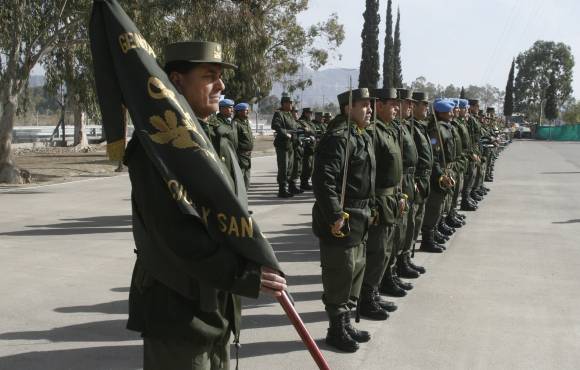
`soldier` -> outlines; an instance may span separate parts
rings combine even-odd
[[[392,126],[398,110],[397,93],[395,89],[378,89],[371,91],[375,101],[377,119],[367,129],[372,139],[376,157],[375,202],[376,216],[373,223],[370,227],[367,245],[366,264],[361,292],[360,309],[361,316],[376,320],[386,320],[389,316],[387,311],[392,312],[398,308],[394,303],[383,300],[380,296],[378,290],[392,253],[394,240],[393,236],[395,225],[401,221],[405,207],[405,200],[399,188],[403,174],[403,165],[400,148],[398,142],[398,131]]]
[[[237,130],[232,120],[234,109],[234,101],[230,99],[224,99],[219,102],[219,112],[213,115],[207,120],[209,125],[214,128],[214,137],[212,142],[216,151],[228,169],[233,178],[233,169],[230,163],[238,162],[237,156],[234,158],[229,158],[232,153],[236,156],[238,143]]]
[[[470,197],[475,203],[483,200],[483,195],[485,195],[481,186],[483,183],[483,179],[485,175],[486,168],[486,164],[481,139],[482,141],[482,126],[478,118],[483,116],[483,110],[479,110],[479,100],[473,99],[468,100],[470,116],[468,120],[468,125],[469,127],[473,145],[480,160],[478,163],[477,170],[475,175],[474,182],[470,195]]]
[[[332,119],[332,114],[329,112],[325,112],[323,118],[324,116],[324,121],[327,125]]]
[[[316,142],[316,125],[311,121],[312,113],[311,108],[303,108],[301,117],[299,118],[298,123],[300,127],[304,131],[304,135],[302,144],[303,150],[302,165],[302,169],[300,177],[300,189],[305,191],[308,190],[312,190],[310,183],[310,179],[312,175],[313,167],[314,153]]]
[[[352,104],[349,104],[349,91],[337,96],[342,113],[329,123],[327,132],[322,139],[316,151],[315,168],[313,175],[313,187],[315,198],[312,214],[313,233],[319,238],[323,288],[323,300],[330,324],[326,338],[326,343],[343,351],[354,352],[358,350],[360,342],[370,341],[370,333],[363,331],[359,331],[352,326],[350,320],[350,309],[358,302],[365,265],[365,247],[371,214],[370,204],[374,191],[375,161],[371,139],[365,129],[371,118],[370,98],[368,89],[362,88],[352,91]],[[343,179],[346,191],[342,195]],[[346,174],[344,168],[349,168]]]
[[[326,130],[326,125],[323,120],[323,112],[317,111],[314,115],[314,119],[312,123],[315,128],[316,137],[316,141],[319,142],[319,141]]]
[[[427,119],[429,108],[428,94],[424,92],[415,91],[412,96],[415,103],[413,109],[413,115],[412,120],[414,128],[414,139],[418,154],[418,159],[415,171],[415,178],[416,188],[414,204],[416,208],[415,213],[414,228],[412,244],[413,249],[419,235],[421,229],[425,212],[425,205],[431,191],[430,178],[433,165],[433,153],[430,140],[428,123]],[[411,261],[410,257],[407,257],[409,266],[422,274],[427,271],[424,267],[416,265]]]
[[[183,370],[200,369],[227,369],[229,362],[229,339],[232,330],[238,339],[241,306],[233,294],[256,298],[260,291],[278,296],[285,287],[285,280],[272,270],[261,267],[235,253],[223,243],[210,238],[204,225],[189,214],[183,213],[135,134],[126,150],[125,162],[128,166],[132,186],[133,226],[137,257],[130,288],[128,329],[142,333],[144,344],[144,370],[165,369]],[[203,125],[218,107],[219,96],[224,87],[221,77],[223,68],[236,68],[221,60],[221,45],[209,42],[183,42],[168,45],[165,51],[165,71],[178,92],[182,94]]]
[[[294,107],[291,112],[295,123],[295,129],[293,132],[293,151],[294,149],[293,163],[289,185],[287,190],[292,194],[300,194],[304,192],[304,190],[299,188],[296,183],[300,179],[302,172],[303,161],[304,153],[304,146],[303,142],[304,136],[304,132],[299,121],[298,110]]]
[[[284,198],[288,198],[294,195],[287,190],[288,185],[290,184],[294,161],[294,148],[293,144],[295,136],[295,132],[297,125],[291,113],[293,105],[293,101],[291,97],[283,96],[281,100],[281,107],[279,111],[275,112],[270,126],[275,133],[274,145],[276,150],[277,162],[277,180],[279,188],[278,197]]]
[[[455,154],[456,160],[452,169],[456,180],[452,193],[449,197],[446,209],[446,216],[443,222],[451,228],[461,228],[465,223],[456,210],[459,201],[459,197],[464,184],[464,178],[468,163],[468,157],[467,153],[469,149],[468,136],[467,128],[465,132],[461,123],[461,111],[465,117],[466,110],[466,106],[462,106],[462,99],[453,99],[455,106],[453,111],[455,115],[451,121],[452,131],[455,144]]]
[[[434,111],[436,116],[429,131],[433,152],[434,161],[431,173],[431,191],[425,207],[425,214],[421,230],[422,234],[422,241],[420,249],[426,252],[439,253],[443,252],[443,247],[434,241],[434,234],[443,210],[445,199],[450,190],[454,185],[454,180],[451,175],[448,167],[454,159],[455,155],[455,150],[450,121],[453,113],[454,104],[447,100],[438,100],[433,103]]]
[[[244,179],[246,190],[248,190],[250,185],[251,160],[254,138],[248,117],[249,113],[249,104],[245,103],[239,103],[234,107],[235,115],[233,122],[233,126],[237,128],[237,135],[238,141],[237,152],[238,160]]]
[[[386,270],[383,279],[380,292],[389,295],[399,297],[406,295],[405,291],[413,288],[412,284],[401,280],[400,277],[413,278],[419,277],[420,273],[409,266],[407,260],[401,256],[410,253],[414,227],[414,212],[416,208],[412,206],[414,199],[416,185],[414,177],[415,167],[418,160],[418,155],[417,151],[411,130],[412,128],[407,121],[411,114],[412,110],[412,91],[400,88],[396,90],[399,104],[398,119],[393,122],[393,127],[397,130],[402,154],[403,164],[403,175],[399,187],[404,195],[407,199],[409,205],[402,220],[394,232],[394,244],[395,252],[391,254],[389,265]]]

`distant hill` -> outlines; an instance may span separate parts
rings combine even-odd
[[[335,68],[325,69],[314,71],[305,67],[303,72],[304,78],[312,78],[312,86],[304,90],[304,92],[296,91],[294,95],[302,98],[302,102],[301,107],[312,106],[321,106],[330,102],[337,104],[336,97],[339,93],[343,92],[348,89],[349,81],[349,77],[352,77],[353,88],[357,88],[358,85],[359,69]],[[281,83],[274,83],[272,91],[269,95],[274,95],[280,97],[283,91]]]

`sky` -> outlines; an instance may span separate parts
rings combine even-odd
[[[490,84],[504,90],[512,59],[521,52],[531,47],[536,40],[563,42],[571,47],[576,63],[574,70],[573,95],[580,100],[580,21],[580,0],[575,0],[424,0],[393,0],[393,24],[396,20],[396,8],[401,8],[401,27],[403,78],[406,83],[422,75],[429,81],[443,85],[453,84],[457,86],[479,85]],[[340,1],[332,0],[309,0],[309,10],[299,15],[300,22],[305,26],[326,20],[331,13],[336,12],[345,29],[346,37],[339,51],[343,58],[332,60],[325,67],[359,68],[361,55],[361,36],[365,0]],[[381,21],[379,38],[380,42],[381,66],[385,26],[387,0],[380,0],[380,11]]]

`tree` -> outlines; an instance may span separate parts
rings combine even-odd
[[[552,74],[549,79],[549,83],[548,87],[546,91],[546,103],[545,107],[544,112],[545,117],[549,120],[554,120],[558,118],[558,109],[556,91],[557,86],[554,74]]]
[[[385,40],[384,44],[383,69],[383,88],[389,88],[396,87],[393,80],[394,56],[394,48],[393,33],[392,22],[393,24],[392,15],[392,0],[388,0],[387,4],[386,27]]]
[[[466,96],[464,87],[462,85],[460,93],[460,99],[466,99]]]
[[[364,19],[364,26],[361,34],[362,42],[362,53],[359,72],[359,87],[378,88],[378,81],[380,76],[379,71],[379,52],[378,54],[379,43],[378,39],[379,31],[380,16],[378,12],[379,8],[379,0],[366,0],[366,10],[363,15]]]
[[[393,55],[393,82],[394,86],[398,87],[402,87],[403,83],[402,69],[401,54],[400,23],[400,10],[398,7],[397,13],[397,17],[394,34]]]
[[[546,100],[551,76],[553,75],[556,107],[560,106],[571,96],[574,59],[569,46],[563,43],[557,43],[550,41],[536,41],[531,48],[519,54],[516,59],[517,73],[514,85],[514,109],[519,112],[524,113],[529,117],[537,117],[541,102]]]
[[[573,100],[575,99],[571,99],[568,104],[565,104],[563,114],[562,112],[562,117],[563,121],[569,124],[580,124],[580,102],[577,102]]]
[[[514,109],[514,103],[513,99],[514,91],[514,79],[515,63],[515,59],[512,61],[510,69],[506,86],[504,102],[504,116],[512,116]]]
[[[0,52],[3,56],[0,60],[0,105],[2,114],[0,118],[0,183],[20,183],[24,181],[20,171],[13,163],[11,149],[13,126],[19,98],[27,88],[28,80],[31,71],[37,63],[53,49],[59,41],[72,27],[83,19],[83,10],[88,9],[88,0],[63,0],[43,1],[5,0],[0,8]]]

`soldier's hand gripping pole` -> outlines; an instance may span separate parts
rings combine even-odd
[[[342,183],[341,190],[341,197],[340,201],[341,215],[343,222],[343,227],[337,232],[335,232],[333,227],[333,234],[335,237],[342,238],[346,237],[350,232],[349,218],[349,214],[344,211],[345,207],[346,188],[347,182],[347,177],[349,169],[349,146],[351,133],[351,129],[350,125],[352,105],[353,101],[352,84],[352,77],[349,77],[349,98],[348,103],[347,126],[347,137],[345,151],[345,160]]]
[[[302,320],[290,301],[288,293],[283,291],[282,295],[277,298],[278,302],[280,303],[286,314],[298,333],[303,342],[306,346],[320,370],[330,370],[329,366],[320,350],[305,326]]]

